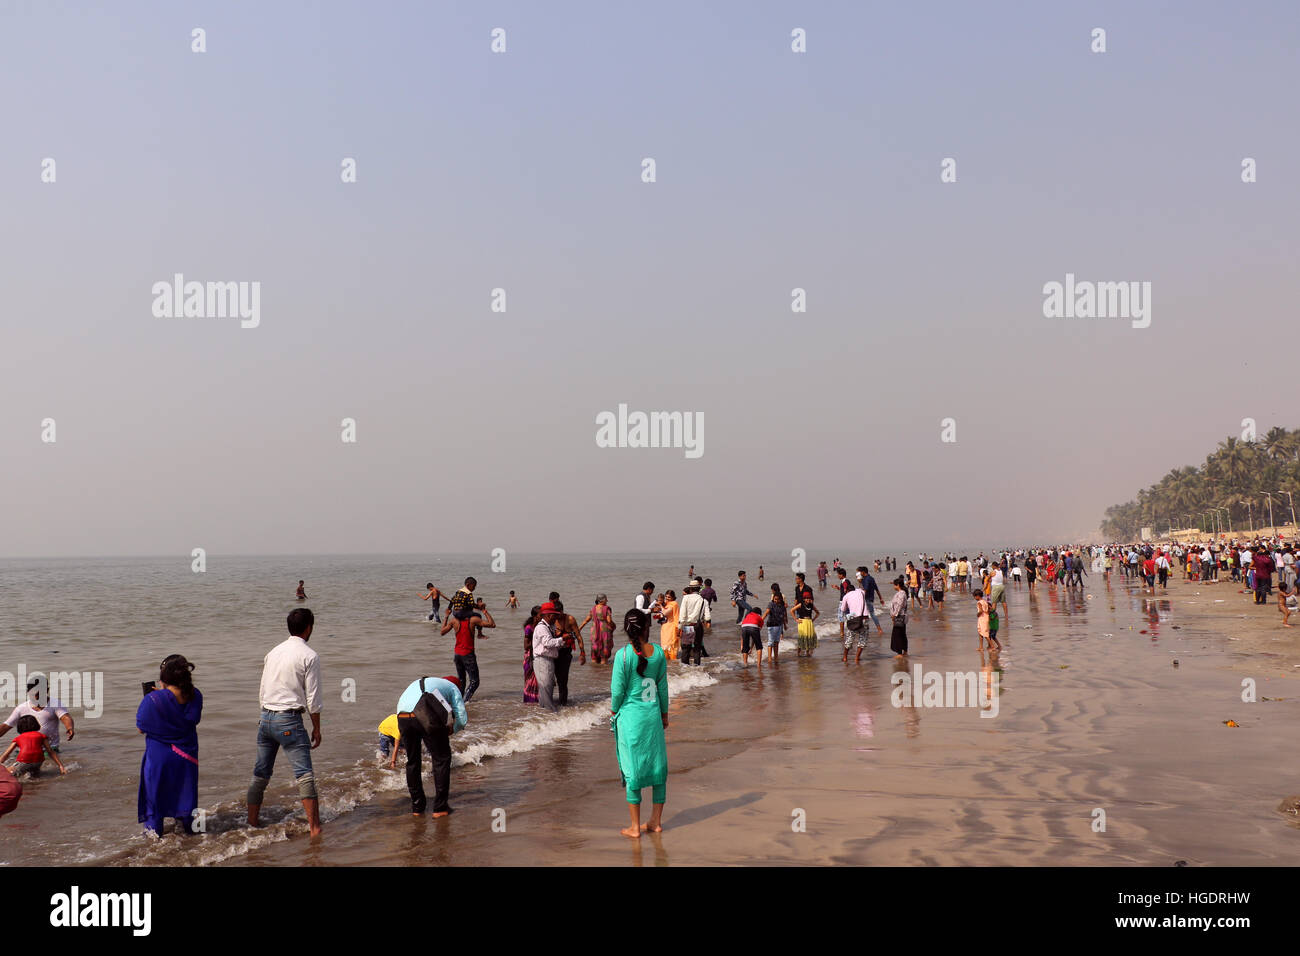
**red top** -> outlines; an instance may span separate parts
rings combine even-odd
[[[36,730],[16,735],[15,740],[19,745],[17,760],[22,763],[31,763],[40,764],[44,759],[46,740],[45,735]]]
[[[751,611],[744,616],[742,623],[742,627],[760,627],[762,624],[762,615],[755,611]]]
[[[1144,572],[1148,575],[1154,575],[1156,571],[1154,559],[1148,558],[1143,562]]]
[[[472,628],[469,620],[458,621],[454,655],[464,656],[474,652],[475,648]]]

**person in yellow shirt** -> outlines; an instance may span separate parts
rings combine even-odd
[[[921,604],[919,595],[921,582],[919,570],[914,566],[913,562],[909,561],[906,566],[906,584],[913,606],[920,608]]]
[[[388,768],[394,770],[397,755],[401,748],[401,736],[398,727],[398,719],[395,713],[385,718],[378,727],[378,732],[380,737],[379,744],[381,752],[385,757],[389,757]]]

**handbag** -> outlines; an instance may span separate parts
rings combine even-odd
[[[455,717],[453,709],[436,689],[428,690],[425,686],[426,677],[421,677],[419,684],[422,695],[411,714],[427,736],[437,732],[445,732],[449,734],[454,731]]]
[[[847,628],[852,632],[856,632],[860,631],[866,627],[868,618],[865,614],[854,616],[849,618],[846,623]],[[865,609],[865,599],[864,601],[864,611]]]

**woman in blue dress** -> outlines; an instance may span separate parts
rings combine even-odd
[[[197,726],[201,718],[202,694],[193,686],[191,676],[194,666],[181,655],[170,655],[160,666],[159,688],[145,695],[138,709],[136,721],[139,731],[146,736],[146,746],[141,768],[138,802],[138,819],[153,833],[161,835],[165,817],[175,818],[182,831],[193,834],[192,815],[197,806],[198,751]]]

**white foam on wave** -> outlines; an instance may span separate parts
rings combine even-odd
[[[531,715],[513,724],[500,737],[475,741],[453,755],[452,767],[471,763],[480,764],[484,758],[503,757],[530,751],[544,745],[608,722],[610,711],[610,698],[558,716],[542,713]],[[716,678],[704,668],[696,667],[668,677],[670,698],[685,691],[719,683]]]

